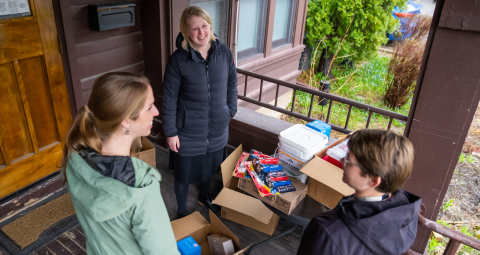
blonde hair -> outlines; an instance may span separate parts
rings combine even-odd
[[[412,171],[414,158],[414,151],[412,143],[406,137],[397,134],[391,131],[368,129],[355,131],[349,139],[348,146],[349,151],[353,153],[360,166],[362,176],[380,177],[381,181],[380,185],[376,187],[376,190],[386,193],[391,193],[399,190],[410,176]]]
[[[149,83],[149,79],[142,75],[123,72],[112,72],[103,75],[97,78],[94,83],[91,95],[87,104],[79,110],[67,134],[63,150],[62,167],[64,169],[69,159],[72,152],[80,152],[89,148],[93,149],[99,153],[102,151],[102,142],[119,129],[123,120],[127,118],[134,120],[138,119],[140,112],[143,108],[146,102]],[[64,178],[66,180],[65,171]]]
[[[208,13],[203,9],[199,7],[195,6],[190,6],[185,9],[182,14],[180,21],[180,30],[184,38],[184,39],[181,44],[183,49],[189,51],[188,46],[188,45],[192,46],[192,42],[188,35],[189,26],[188,22],[192,16],[196,16],[205,19],[210,26],[210,41],[214,41],[218,38],[213,34],[213,27],[211,19]]]

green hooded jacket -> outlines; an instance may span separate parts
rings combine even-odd
[[[80,155],[72,153],[66,168],[67,185],[77,216],[86,236],[87,254],[94,255],[148,254],[163,255],[179,255],[175,239],[168,215],[160,191],[161,174],[154,168],[136,158],[132,158],[135,174],[135,189],[113,178],[104,176],[90,167]]]

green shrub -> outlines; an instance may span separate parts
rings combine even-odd
[[[308,44],[312,46],[316,46],[319,40],[324,39],[328,48],[328,56],[331,57],[335,53],[339,46],[342,39],[345,35],[348,27],[350,26],[348,34],[339,52],[337,57],[352,55],[347,58],[356,61],[368,60],[374,57],[379,46],[387,42],[386,32],[393,32],[399,24],[398,20],[394,19],[391,13],[395,6],[405,9],[407,0],[311,0],[308,5],[306,27],[305,27]]]

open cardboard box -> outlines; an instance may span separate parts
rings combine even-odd
[[[316,154],[313,159],[308,162],[300,171],[304,173],[310,177],[307,195],[315,200],[331,209],[333,209],[338,203],[340,199],[344,196],[350,195],[354,193],[354,190],[342,181],[343,173],[343,169],[339,168],[328,162],[322,159],[326,155],[326,151],[330,148],[340,143],[349,137],[351,135],[346,135]]]
[[[236,191],[239,180],[239,178],[232,176],[233,171],[243,151],[241,144],[221,165],[223,184],[224,187],[213,202],[215,204],[222,206],[221,211],[221,217],[270,235],[272,235],[278,224],[279,220],[279,216],[275,214],[270,210],[258,199]]]
[[[135,157],[141,160],[142,160],[153,167],[156,168],[155,148],[151,142],[145,137],[140,137],[135,139],[132,143],[132,148],[135,153],[136,151]]]
[[[243,179],[239,179],[238,188],[276,208],[277,209],[289,215],[295,208],[303,199],[307,193],[308,185],[304,184],[299,180],[295,178],[291,177],[290,179],[296,190],[293,192],[289,192],[271,196],[261,197],[255,185],[252,180]]]
[[[248,247],[242,250],[240,248],[239,238],[228,229],[220,220],[216,215],[209,211],[209,214],[211,223],[209,223],[199,212],[195,212],[181,219],[170,222],[177,242],[181,240],[190,236],[201,246],[201,255],[209,255],[211,254],[207,236],[211,234],[219,234],[227,237],[232,239],[236,253],[233,255],[238,255],[243,254]]]

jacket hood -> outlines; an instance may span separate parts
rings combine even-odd
[[[339,212],[340,217],[345,224],[356,237],[375,254],[399,254],[407,250],[412,246],[417,232],[418,218],[418,214],[420,210],[421,198],[404,190],[400,190],[392,194],[390,198],[384,201],[374,202],[354,201],[353,195],[343,198],[339,203]]]
[[[196,56],[195,52],[188,43],[187,46],[189,50],[190,51],[185,50],[182,46],[182,41],[183,43],[184,38],[181,32],[178,33],[176,40],[176,46],[178,50],[179,51],[189,55],[191,60],[195,61],[196,62],[201,62],[201,60]],[[212,42],[213,51],[212,52],[216,54],[217,53],[219,52],[219,41],[217,38],[216,40]]]
[[[77,153],[72,153],[69,161],[66,166],[67,180],[67,185],[73,199],[75,199],[82,208],[75,208],[81,210],[90,215],[92,219],[101,222],[113,218],[123,213],[134,205],[149,192],[155,192],[151,189],[156,186],[151,184],[155,181],[161,181],[161,176],[157,170],[137,158],[132,158],[133,166],[135,170],[136,183],[135,187],[130,187],[120,181],[110,177],[104,176],[95,170]]]

